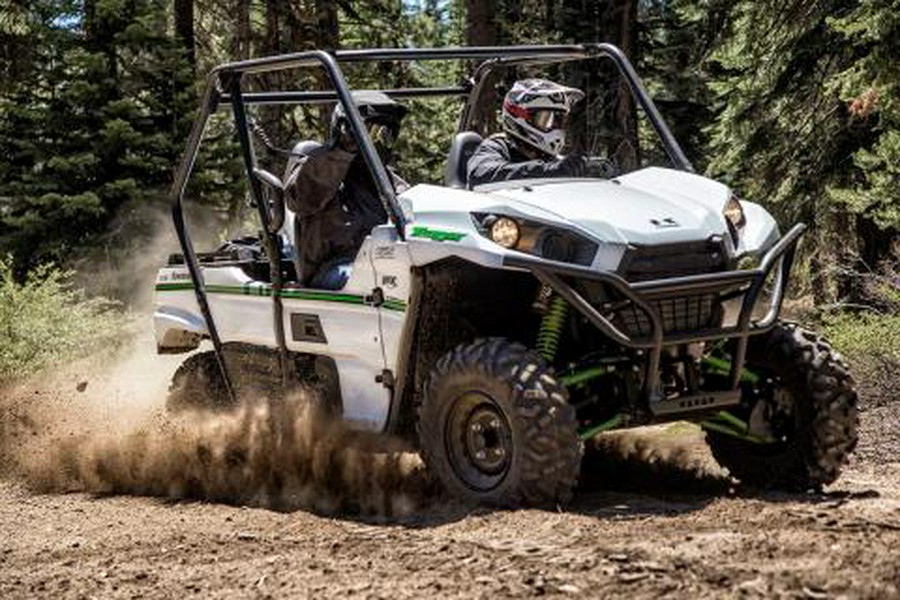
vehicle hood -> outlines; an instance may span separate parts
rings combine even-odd
[[[657,168],[648,168],[611,180],[592,179],[540,180],[527,180],[477,187],[475,192],[487,195],[496,202],[495,211],[503,213],[503,204],[517,212],[543,216],[542,220],[564,220],[605,242],[637,245],[670,243],[705,239],[712,235],[725,235],[727,227],[721,213],[731,193],[727,186],[693,174]]]
[[[424,184],[415,185],[401,194],[398,199],[408,223],[405,234],[414,264],[426,264],[452,255],[489,267],[502,267],[504,256],[517,253],[491,242],[477,227],[472,215],[481,214],[502,215],[549,224],[598,241],[598,251],[591,268],[615,271],[629,245],[658,245],[706,240],[715,235],[726,237],[728,229],[722,213],[731,193],[727,186],[691,173],[659,168],[647,168],[611,180],[586,179],[523,180],[482,186],[469,190]],[[770,233],[777,230],[772,219],[756,218]]]

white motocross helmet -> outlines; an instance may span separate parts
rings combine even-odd
[[[502,110],[502,125],[505,132],[520,141],[548,155],[557,156],[564,147],[566,134],[565,129],[567,118],[572,106],[584,97],[584,93],[580,90],[541,79],[524,79],[516,82],[504,98]]]

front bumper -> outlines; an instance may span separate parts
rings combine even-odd
[[[660,399],[660,356],[665,346],[726,339],[735,340],[730,374],[731,388],[736,391],[739,384],[750,336],[768,331],[775,325],[780,312],[797,245],[806,228],[804,224],[798,224],[772,246],[755,269],[728,271],[630,283],[615,273],[593,271],[587,268],[524,256],[506,256],[504,266],[530,271],[537,279],[554,290],[609,338],[625,347],[647,351],[648,355],[644,392],[652,408]],[[731,325],[713,326],[707,323],[701,328],[667,332],[668,315],[662,315],[661,308],[686,299],[711,296],[723,301],[727,299],[738,302],[741,308]],[[585,284],[604,284],[623,300],[616,303],[618,312],[624,308],[642,315],[640,335],[634,335],[634,330],[624,331],[604,309],[589,301],[579,289],[585,289]],[[775,276],[768,303],[762,316],[753,316],[764,287],[773,271]]]

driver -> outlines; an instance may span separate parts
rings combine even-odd
[[[516,82],[504,98],[502,109],[502,122],[503,132],[489,137],[482,142],[469,160],[467,168],[468,186],[472,187],[483,184],[516,179],[556,177],[578,177],[584,174],[586,166],[585,156],[573,153],[564,157],[558,156],[564,147],[566,122],[572,106],[585,97],[583,91],[541,79],[524,79]]]
[[[286,203],[297,215],[296,247],[300,284],[321,289],[341,289],[349,278],[352,264],[364,239],[374,227],[387,222],[388,218],[369,168],[359,149],[342,105],[338,103],[332,114],[329,143],[311,152],[296,164],[286,184]],[[384,93],[373,91],[353,92],[353,99],[384,166],[391,160],[393,143],[399,132],[401,121],[406,112],[406,107],[393,101]],[[409,186],[388,169],[396,191],[400,192]]]

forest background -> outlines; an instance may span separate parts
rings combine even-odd
[[[818,321],[852,359],[865,386],[889,389],[900,358],[900,283],[897,240],[900,213],[900,0],[369,0],[0,0],[0,378],[20,376],[105,339],[119,325],[119,312],[107,299],[126,303],[149,292],[153,271],[137,265],[159,265],[171,240],[166,193],[194,116],[205,73],[220,62],[306,49],[607,42],[619,45],[633,62],[696,169],[731,185],[742,197],[765,204],[785,227],[800,220],[810,225],[793,291],[795,311],[804,319]],[[253,214],[247,202],[233,128],[223,118],[213,123],[189,191],[194,220],[202,220],[210,244],[242,229]],[[399,142],[400,171],[410,182],[439,180],[460,107],[457,99],[414,102]],[[461,63],[383,64],[348,70],[352,86],[398,87],[457,84],[472,65]],[[326,134],[327,111],[261,110],[258,120],[277,145]],[[640,136],[634,106],[615,92],[607,95],[606,136],[620,140]],[[609,74],[600,67],[556,71],[555,76],[575,86],[609,82]],[[482,110],[488,122],[507,81],[500,78]],[[292,75],[299,86],[321,86],[321,76]],[[253,83],[261,87],[286,84],[284,74]]]

